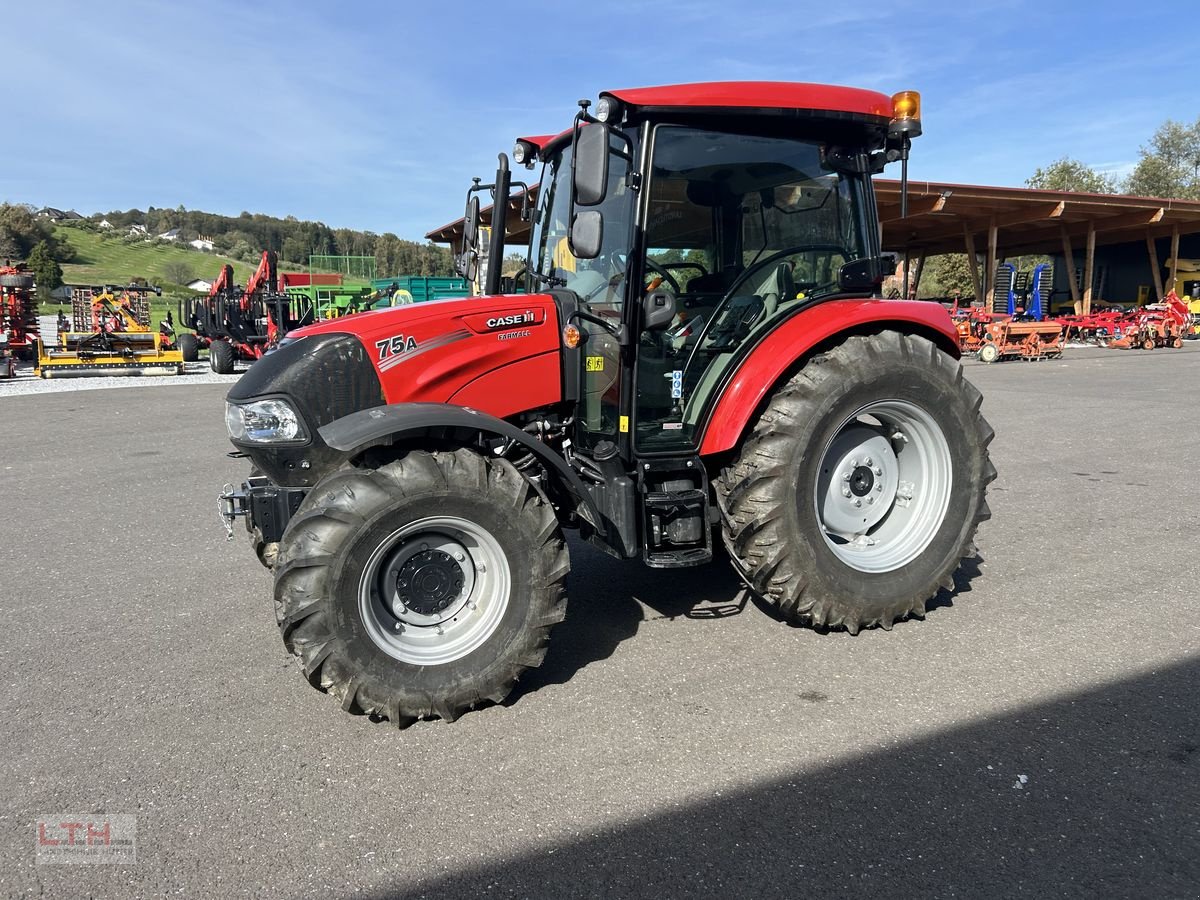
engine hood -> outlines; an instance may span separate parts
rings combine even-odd
[[[334,333],[351,335],[359,340],[376,371],[387,403],[437,402],[467,405],[500,417],[556,402],[561,398],[560,329],[556,304],[552,296],[517,294],[453,299],[400,306],[324,321],[290,333],[288,337],[296,341]]]

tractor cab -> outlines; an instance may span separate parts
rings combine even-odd
[[[624,548],[654,566],[689,564],[711,556],[705,475],[698,454],[717,399],[748,353],[790,316],[829,299],[872,295],[886,270],[879,256],[879,228],[870,177],[916,128],[915,110],[909,132],[898,131],[891,101],[871,92],[800,85],[763,85],[757,94],[740,94],[738,106],[710,109],[674,88],[605,93],[593,117],[584,102],[571,131],[536,145],[519,141],[514,157],[544,162],[528,253],[529,290],[547,290],[562,297],[564,344],[578,373],[580,408],[573,439],[575,458],[600,473],[619,468],[630,476],[596,478],[594,492],[609,516],[637,519],[641,546]],[[780,106],[809,106],[781,119]]]

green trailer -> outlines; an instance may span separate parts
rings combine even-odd
[[[397,276],[392,278],[374,279],[371,285],[378,299],[371,305],[375,308],[463,297],[470,295],[470,286],[465,279],[457,277],[431,276]]]

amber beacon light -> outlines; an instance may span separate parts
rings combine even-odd
[[[901,134],[911,138],[921,135],[920,100],[920,93],[915,91],[902,91],[892,96],[893,116],[890,130],[895,134]]]

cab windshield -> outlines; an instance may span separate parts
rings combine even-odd
[[[573,291],[587,304],[603,306],[618,313],[623,302],[634,193],[629,184],[629,165],[623,144],[614,138],[609,168],[609,181],[606,199],[597,207],[605,218],[601,253],[593,260],[578,260],[571,252],[569,241],[571,176],[571,147],[569,143],[549,158],[544,167],[532,237],[531,252],[532,271],[541,288],[563,285]]]

